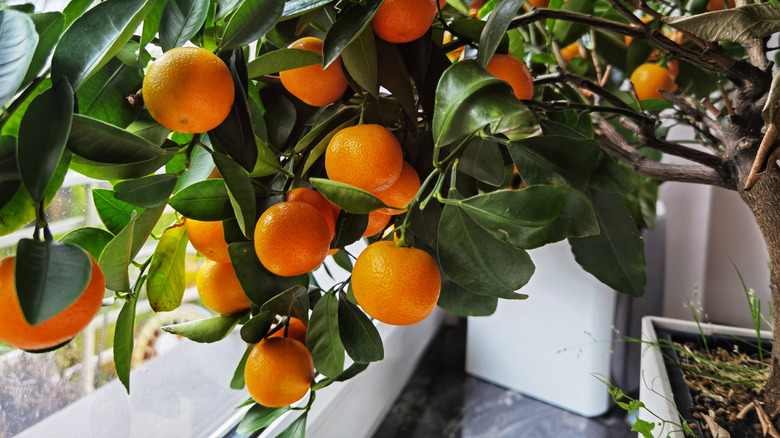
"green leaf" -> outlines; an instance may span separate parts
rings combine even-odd
[[[73,22],[87,11],[94,1],[95,0],[71,0],[68,4],[63,10],[63,14],[66,20],[65,23],[65,28],[69,27]]]
[[[131,295],[130,299],[123,304],[115,325],[113,354],[117,376],[124,386],[129,394],[130,388],[130,370],[132,359],[134,343],[134,332],[137,300],[137,296]]]
[[[294,150],[297,153],[303,151],[316,139],[337,119],[342,115],[347,114],[347,110],[340,110],[315,126],[300,139],[296,144]],[[319,149],[319,146],[325,143],[326,147],[331,137],[345,126],[350,126],[346,123],[356,119],[353,117],[336,128],[331,130],[330,134],[322,139],[315,149]],[[311,155],[315,153],[313,152],[307,160],[307,163],[312,160]],[[318,159],[321,153],[317,155]],[[327,138],[328,142],[324,142]]]
[[[264,36],[278,22],[282,15],[285,5],[284,0],[245,0],[233,14],[226,26],[222,38],[221,51],[226,51],[236,49],[253,42]]]
[[[78,299],[83,293],[90,281],[92,270],[92,262],[87,253],[76,245],[52,241],[41,241],[30,239],[21,239],[17,246],[15,268],[15,284],[20,306],[26,320],[32,325],[37,325],[58,314]]]
[[[338,299],[330,294],[325,294],[314,307],[307,332],[306,345],[312,355],[315,367],[319,372],[327,377],[336,377],[343,371],[345,358],[344,356],[345,350],[339,335],[338,308]]]
[[[231,13],[234,12],[235,8],[241,3],[241,0],[216,0],[217,8],[215,16],[215,21],[219,21],[226,17]]]
[[[174,225],[165,230],[159,240],[151,259],[146,286],[147,296],[152,309],[157,312],[174,310],[180,306],[186,284],[185,269],[186,248],[188,240],[184,222]]]
[[[338,302],[338,324],[340,333],[340,337],[347,354],[356,362],[366,363],[384,359],[384,352],[382,340],[376,328],[370,319],[355,305],[351,303],[346,299],[340,299]]]
[[[376,12],[382,4],[382,0],[366,0],[366,2],[361,4],[356,4],[339,15],[336,21],[331,27],[325,37],[323,44],[323,68],[326,68],[336,60],[347,46],[358,38],[358,37],[368,26]]]
[[[501,42],[505,37],[509,25],[521,7],[525,0],[500,0],[495,6],[487,21],[479,39],[479,49],[477,61],[482,67],[486,67]]]
[[[251,181],[242,167],[224,154],[214,153],[212,157],[220,172],[223,176],[229,198],[239,225],[243,233],[248,239],[252,238],[256,221],[256,202],[254,189]]]
[[[233,211],[230,198],[224,181],[220,179],[211,179],[195,183],[183,189],[170,198],[169,203],[174,209],[187,218],[204,221],[213,221],[229,219],[233,217]]]
[[[282,16],[283,20],[293,18],[303,14],[309,11],[330,3],[335,0],[291,0],[286,2]]]
[[[456,284],[445,275],[442,278],[441,289],[437,305],[449,313],[459,316],[467,317],[470,316],[488,316],[493,314],[497,307],[498,298],[496,297],[474,294]]]
[[[203,148],[196,148],[192,153],[190,157],[190,167],[182,173],[178,180],[173,192],[177,193],[183,189],[207,179],[215,167],[210,154]],[[224,188],[224,184],[221,186]]]
[[[582,36],[589,28],[582,24],[576,23],[571,21],[557,20],[552,31],[554,38],[558,40],[562,48],[574,42]],[[561,10],[586,15],[593,15],[595,2],[592,0],[568,0],[560,8]]]
[[[269,140],[271,144],[280,150],[285,150],[284,146],[288,139],[296,123],[297,113],[294,105],[287,99],[280,95],[273,97],[267,105],[267,109],[264,116],[267,127]]]
[[[263,267],[256,255],[253,242],[236,242],[228,244],[228,249],[234,269],[241,285],[247,296],[255,305],[261,306],[282,292],[287,291],[297,285],[308,287],[309,282],[308,275],[302,275],[294,277],[281,277],[273,274]]]
[[[255,345],[248,345],[244,354],[238,364],[235,371],[230,383],[230,388],[236,390],[240,390],[244,389],[245,385],[245,379],[244,375],[247,359]]]
[[[146,46],[153,41],[153,39],[157,36],[162,18],[163,11],[167,2],[168,1],[156,1],[144,19],[140,39],[139,47],[142,49],[141,52],[145,51]]]
[[[135,179],[120,182],[115,185],[114,190],[116,199],[127,202],[138,207],[146,208],[158,206],[167,202],[177,182],[178,177],[173,174],[166,173]]]
[[[330,201],[342,209],[350,213],[357,214],[366,214],[380,208],[388,208],[385,204],[369,192],[347,184],[322,178],[311,178],[310,180],[314,187]]]
[[[653,51],[654,47],[647,43],[637,38],[634,38],[626,49],[626,68],[628,72],[633,72],[637,67],[646,62]]]
[[[278,50],[272,51],[259,56],[247,65],[247,69],[249,78],[256,79],[266,75],[311,65],[320,64],[323,58],[315,52],[308,50],[284,48]]]
[[[108,230],[115,235],[125,228],[132,218],[132,213],[140,214],[142,209],[136,207],[125,202],[116,199],[113,191],[105,189],[93,189],[92,194],[94,203],[99,217]]]
[[[350,257],[343,251],[339,251],[332,255],[332,258],[337,265],[343,269],[348,272],[352,272],[353,268],[353,264]]]
[[[320,140],[320,141],[311,151],[308,156],[304,165],[302,173],[305,175],[308,171],[325,152],[330,141],[339,131],[349,126],[353,126],[357,118],[357,115],[344,122]],[[304,149],[307,144],[305,141],[310,141],[314,136],[309,139],[308,136],[323,125],[319,125],[311,131],[296,145],[296,149],[302,145]]]
[[[65,28],[65,16],[58,12],[45,12],[47,13],[33,14],[29,15],[29,17],[35,25],[35,30],[38,35],[38,41],[30,64],[22,84],[28,84],[32,82],[46,64],[47,59],[57,43],[61,35]]]
[[[268,314],[275,314],[283,316],[291,316],[300,319],[305,325],[309,325],[309,310],[308,291],[306,287],[301,285],[296,285],[272,298],[263,304],[261,308],[262,312]]]
[[[508,149],[519,174],[528,185],[544,184],[557,185],[569,185],[577,188],[592,187],[598,190],[615,193],[629,193],[633,188],[623,172],[595,140],[557,135],[536,136],[509,143]]]
[[[33,100],[22,119],[18,139],[17,160],[22,181],[29,194],[36,203],[42,202],[48,185],[51,180],[62,157],[70,129],[74,103],[72,89],[66,80],[60,80]],[[47,129],[40,129],[43,125]]]
[[[473,221],[496,238],[523,249],[531,249],[569,237],[589,236],[599,232],[596,216],[587,197],[582,192],[566,187],[532,186],[519,191],[502,190],[486,194],[477,195],[457,202],[458,206],[464,210]]]
[[[440,80],[436,90],[435,105],[433,117],[433,134],[436,147],[442,147],[464,136],[472,133],[488,125],[493,133],[498,133],[513,129],[521,122],[525,109],[524,105],[516,99],[509,84],[496,78],[478,65],[475,60],[465,60],[454,64],[445,71]]]
[[[355,215],[342,210],[337,217],[335,227],[335,235],[331,242],[331,248],[343,248],[355,242],[361,238],[367,227],[368,223],[368,214]]]
[[[445,205],[439,225],[438,240],[438,252],[440,264],[445,274],[455,282],[467,289],[471,293],[508,299],[526,299],[526,295],[514,293],[530,280],[535,268],[526,251],[495,239],[490,234],[475,223],[464,210],[454,205]]]
[[[80,114],[114,125],[121,128],[126,127],[137,119],[143,105],[137,104],[132,106],[127,103],[127,96],[137,92],[141,87],[143,78],[137,68],[126,65],[118,59],[114,58],[105,65],[86,81],[82,85],[77,93]]]
[[[414,94],[409,73],[396,45],[384,41],[380,39],[375,39],[378,66],[377,73],[378,83],[390,92],[398,101],[406,113],[411,118],[416,117],[416,106]]]
[[[99,260],[102,253],[106,246],[114,237],[111,233],[101,228],[87,227],[82,227],[69,232],[59,239],[62,242],[72,244],[78,246],[88,252],[95,260]]]
[[[288,426],[282,433],[277,436],[277,438],[306,438],[306,425],[308,412],[304,410],[304,413]]]
[[[498,144],[479,137],[475,137],[467,144],[459,161],[458,170],[480,181],[493,186],[498,187],[504,182],[505,178],[504,160],[500,148]]]
[[[242,326],[240,333],[242,340],[250,344],[255,344],[261,341],[268,334],[271,327],[275,322],[276,316],[272,313],[261,313],[254,316]]]
[[[601,230],[601,234],[575,239],[569,239],[575,259],[584,269],[605,284],[618,291],[634,297],[643,296],[646,282],[644,247],[640,234],[625,205],[618,195],[590,190],[589,195],[595,208]]]
[[[262,428],[267,427],[291,409],[289,406],[278,408],[271,408],[263,406],[259,404],[254,404],[247,412],[237,427],[236,433],[243,435],[248,435]]]
[[[370,363],[355,362],[335,378],[327,378],[323,379],[318,382],[312,384],[311,388],[314,392],[324,388],[328,386],[334,382],[339,382],[348,380],[354,377],[367,369]]]
[[[664,22],[674,27],[688,32],[707,41],[729,41],[739,43],[745,43],[755,39],[765,38],[780,30],[780,10],[768,2],[759,4],[750,4],[740,7],[690,16],[672,17],[663,17]]]
[[[213,343],[223,339],[229,335],[236,326],[240,319],[246,315],[247,311],[243,311],[232,315],[225,315],[166,326],[161,328],[165,331],[177,335],[183,336],[195,342],[202,343]]]
[[[205,22],[209,6],[209,0],[167,0],[162,13],[159,30],[161,47],[164,52],[176,47],[182,46],[195,35]]]
[[[373,30],[367,27],[354,40],[343,49],[342,54],[342,60],[345,68],[354,81],[362,88],[376,98],[379,92],[377,78],[377,53]]]
[[[33,21],[25,14],[11,9],[0,10],[0,107],[5,107],[6,103],[13,97],[24,80],[27,71],[33,59],[35,50],[38,43],[38,38]]]
[[[52,57],[51,76],[55,80],[66,77],[75,91],[94,73],[118,53],[133,34],[156,1],[152,0],[108,0],[87,11],[72,24],[63,34]]]

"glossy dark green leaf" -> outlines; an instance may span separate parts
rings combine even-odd
[[[184,222],[173,225],[165,230],[159,240],[151,259],[148,276],[146,283],[147,298],[153,310],[157,312],[174,310],[180,306],[186,284],[185,260],[188,239]],[[186,337],[191,338],[185,334],[181,334]]]
[[[634,38],[626,49],[626,67],[629,72],[633,72],[635,68],[644,63],[647,62],[648,58],[654,49],[652,46],[637,38]]]
[[[273,297],[262,305],[261,310],[263,313],[294,317],[303,321],[305,325],[309,326],[309,309],[308,292],[307,288],[301,285],[296,285]]]
[[[71,0],[68,4],[63,10],[63,14],[66,20],[65,25],[66,28],[70,26],[73,22],[87,11],[94,1],[95,0]]]
[[[237,433],[243,435],[248,435],[258,430],[268,426],[290,410],[289,406],[278,408],[271,408],[263,406],[259,404],[254,404],[247,412],[239,424],[236,430]]]
[[[349,255],[348,255],[343,251],[337,251],[332,257],[333,261],[341,268],[348,272],[352,272],[354,266],[351,259]]]
[[[384,357],[384,351],[381,337],[373,323],[360,308],[350,302],[346,299],[338,299],[338,324],[342,343],[347,353],[354,361],[365,363],[382,360]]]
[[[1,210],[12,201],[21,188],[22,184],[21,180],[0,180],[0,210]]]
[[[16,142],[16,138],[9,136],[2,136],[0,139],[0,181],[9,181],[20,180],[20,177],[17,163],[16,154],[17,149]]]
[[[247,69],[249,77],[254,79],[262,76],[279,72],[322,63],[322,57],[315,52],[308,50],[284,48],[278,50],[272,51],[259,56],[247,65]]]
[[[643,296],[646,282],[644,247],[640,234],[625,205],[618,195],[590,190],[589,194],[595,208],[601,230],[601,234],[575,239],[569,239],[575,259],[585,270],[604,283],[618,291],[634,297]]]
[[[274,97],[267,105],[267,109],[265,115],[265,120],[268,131],[269,143],[278,149],[282,150],[295,125],[297,116],[295,106],[286,98],[280,95]]]
[[[33,14],[29,15],[29,17],[35,25],[35,29],[38,36],[38,41],[30,64],[22,84],[27,84],[31,83],[45,65],[48,57],[58,41],[65,28],[65,16],[59,12],[45,12],[47,13]]]
[[[29,194],[36,203],[42,202],[48,185],[53,176],[65,149],[65,145],[69,135],[73,113],[73,91],[66,80],[59,80],[52,87],[36,97],[29,106],[21,122],[17,146],[17,158],[21,179]],[[43,125],[47,129],[40,129]]]
[[[129,300],[124,303],[117,319],[115,328],[114,337],[113,357],[118,378],[129,394],[130,388],[130,370],[132,359],[134,343],[134,336],[137,296],[133,295]]]
[[[177,193],[183,189],[188,187],[196,183],[206,180],[215,167],[210,154],[203,148],[196,148],[192,153],[190,157],[190,164],[189,169],[185,170],[180,176],[174,189],[174,193]]]
[[[314,140],[319,138],[326,129],[330,127],[331,129],[330,135],[323,138],[320,142],[321,143],[328,138],[328,142],[325,142],[326,146],[332,136],[344,127],[346,122],[339,126],[334,129],[331,127],[332,123],[346,115],[354,114],[354,111],[340,110],[324,120],[320,123],[315,123],[311,129],[296,143],[294,150],[296,153],[304,151]],[[348,122],[355,119],[349,119]]]
[[[130,105],[127,100],[127,96],[136,93],[141,87],[143,78],[136,67],[131,67],[114,58],[105,65],[86,81],[82,85],[77,93],[80,114],[123,128],[135,121],[141,110],[142,104]]]
[[[469,40],[475,41],[479,41],[482,34],[486,26],[486,21],[477,20],[464,18],[453,21],[450,26],[457,34]],[[507,53],[509,46],[509,37],[505,34],[499,38],[497,49],[493,50],[501,53]]]
[[[510,143],[508,147],[513,161],[525,183],[531,185],[541,184],[566,185],[581,188],[589,186],[602,191],[617,193],[627,193],[633,188],[620,168],[601,148],[598,142],[590,139],[553,135],[536,136]]]
[[[230,388],[236,390],[240,390],[244,389],[245,385],[245,379],[244,374],[247,360],[254,346],[255,345],[248,345],[244,354],[240,360],[237,366],[230,383]]]
[[[306,337],[306,345],[312,355],[315,367],[319,372],[327,377],[336,377],[344,370],[345,350],[339,335],[338,308],[338,299],[330,294],[325,294],[318,302],[313,310]]]
[[[302,172],[305,175],[308,171],[326,151],[328,145],[333,137],[341,130],[349,126],[353,126],[358,116],[356,116],[348,120],[347,120],[334,129],[319,141],[315,147],[311,149],[304,165]],[[308,144],[305,142],[314,139],[312,138],[306,138],[316,129],[321,127],[317,126],[299,141],[295,148],[304,147]]]
[[[223,339],[231,333],[241,318],[248,312],[244,311],[239,313],[186,322],[162,327],[163,331],[185,337],[195,342],[202,343],[213,343]]]
[[[25,319],[32,325],[37,325],[58,314],[78,299],[83,293],[90,281],[92,270],[92,262],[87,252],[75,245],[53,241],[44,242],[31,239],[21,239],[17,245],[15,267],[15,283],[20,305]]]
[[[445,205],[440,222],[437,242],[439,259],[443,271],[451,279],[472,293],[482,295],[511,299],[524,299],[528,296],[514,293],[529,281],[535,269],[534,265],[526,251],[496,239],[474,222],[463,209],[453,205]]]
[[[111,233],[101,228],[89,227],[82,227],[74,230],[68,233],[58,240],[62,242],[69,243],[80,247],[89,253],[95,260],[99,260],[102,253],[106,246],[114,237]]]
[[[177,182],[178,177],[173,174],[165,173],[131,180],[127,180],[117,183],[114,188],[116,199],[124,201],[136,206],[144,208],[154,207],[163,204],[167,202]]]
[[[355,242],[360,239],[365,231],[368,224],[368,214],[357,215],[341,210],[336,220],[334,237],[331,242],[331,248],[343,248]]]
[[[296,17],[312,10],[333,2],[335,0],[291,0],[286,2],[282,16],[284,21],[285,20]]]
[[[192,184],[181,190],[169,199],[169,203],[174,209],[187,218],[204,221],[213,221],[229,219],[233,217],[233,211],[227,189],[222,179],[211,179]]]
[[[278,438],[306,438],[306,427],[308,412],[304,410],[304,413],[289,425],[283,432],[276,437]]]
[[[240,165],[225,155],[218,153],[214,153],[212,157],[224,179],[230,201],[239,225],[243,233],[246,237],[251,239],[253,234],[256,221],[256,202],[254,189],[251,181],[246,173]]]
[[[236,49],[253,42],[264,36],[279,20],[282,16],[285,5],[284,0],[245,0],[232,15],[229,21],[225,26],[220,49],[224,51]]]
[[[487,184],[498,187],[503,183],[505,178],[504,163],[499,145],[488,140],[476,137],[467,144],[459,161],[458,170],[477,179]]]
[[[240,332],[242,340],[247,343],[254,344],[260,342],[269,332],[269,330],[275,322],[276,315],[272,313],[261,313],[254,316],[242,326]]]
[[[356,376],[367,369],[370,363],[355,362],[351,365],[335,378],[326,378],[312,384],[311,388],[314,392],[324,388],[328,386],[334,382],[346,381]]]
[[[215,15],[215,21],[218,21],[226,17],[231,13],[235,11],[236,7],[241,3],[241,0],[216,0],[217,7]]]
[[[436,202],[431,202],[422,210],[415,208],[410,211],[410,226],[409,230],[413,233],[415,237],[421,240],[427,245],[434,248],[436,247],[436,243],[439,223],[442,212],[442,207],[440,203]]]
[[[576,237],[597,234],[599,230],[595,214],[588,198],[580,191],[568,187],[533,186],[518,191],[504,190],[478,195],[458,201],[458,206],[466,212],[471,219],[495,238],[523,249],[531,249],[569,237]]]
[[[162,17],[163,11],[167,2],[168,1],[157,1],[152,7],[144,19],[141,33],[139,46],[145,50],[146,46],[153,41],[153,40],[158,34]]]
[[[285,291],[289,290],[297,285],[308,287],[309,280],[307,275],[292,277],[281,277],[273,274],[263,267],[256,255],[253,242],[236,242],[229,244],[228,251],[237,276],[248,298],[257,306],[261,306],[274,297]]]
[[[355,39],[344,48],[341,55],[343,64],[349,74],[356,83],[364,90],[376,97],[378,95],[377,68],[377,52],[373,30],[367,27]]]
[[[376,12],[382,4],[382,0],[367,0],[365,3],[355,4],[347,10],[341,13],[326,35],[323,44],[323,68],[327,67],[337,59],[348,45],[357,39],[360,34],[367,28]]]
[[[105,64],[118,53],[133,34],[156,1],[144,0],[110,0],[98,4],[78,18],[63,34],[52,57],[52,79],[67,78],[74,90],[77,90],[86,79]]]
[[[92,194],[93,200],[99,217],[108,230],[115,235],[119,233],[131,221],[133,210],[138,214],[143,210],[139,208],[120,200],[116,199],[114,192],[106,189],[93,189]]]
[[[574,42],[590,29],[582,24],[571,21],[557,20],[551,34],[558,40],[562,48]],[[569,0],[564,3],[560,9],[565,11],[589,15],[593,15],[595,2],[592,0]]]
[[[6,103],[13,97],[24,80],[27,71],[33,59],[36,46],[38,42],[38,38],[33,21],[25,14],[11,9],[0,10],[0,107],[5,107]]]
[[[167,51],[173,48],[182,46],[194,36],[203,25],[205,21],[209,6],[209,0],[167,0],[161,18],[159,30],[160,38],[160,43],[163,51]]]
[[[124,130],[144,139],[156,146],[161,146],[165,143],[170,133],[175,138],[179,133],[172,133],[172,131],[164,127],[151,118],[151,115],[141,113],[138,118],[134,121]],[[168,142],[167,146],[172,146],[172,142]]]
[[[517,13],[525,0],[499,0],[490,15],[479,39],[479,49],[477,61],[482,67],[486,67],[498,47],[500,42],[505,38],[508,27],[510,23]]]
[[[389,207],[369,192],[347,184],[322,178],[311,178],[310,180],[313,186],[331,202],[347,212],[355,214],[366,214],[377,209]]]
[[[498,298],[496,297],[474,294],[455,283],[446,276],[442,276],[441,289],[437,305],[449,313],[459,316],[467,317],[472,316],[488,316],[493,314],[497,308]]]
[[[375,42],[377,53],[377,58],[378,66],[377,73],[378,83],[390,92],[398,101],[408,116],[412,118],[416,117],[416,106],[414,94],[409,73],[396,45],[384,41],[376,37]]]
[[[505,82],[497,79],[481,67],[473,60],[467,60],[456,63],[445,71],[436,90],[436,98],[433,119],[433,134],[436,147],[441,147],[488,125],[493,133],[498,133],[513,129],[522,121],[525,110],[524,105],[515,98],[510,86]]]

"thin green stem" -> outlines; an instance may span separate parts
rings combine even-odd
[[[413,199],[411,200],[407,206],[407,211],[404,216],[404,220],[400,227],[400,235],[399,240],[396,244],[396,246],[408,246],[406,235],[407,230],[412,208],[418,203],[422,195],[422,194],[435,176],[441,173],[441,169],[435,168],[422,183],[420,188]]]
[[[447,164],[452,160],[457,157],[469,142],[473,139],[477,132],[473,132],[462,141],[445,159],[440,162],[434,162],[434,166],[438,169]],[[436,154],[437,150],[435,150],[435,155]]]

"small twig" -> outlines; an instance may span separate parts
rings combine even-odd
[[[605,68],[604,74],[599,84],[602,88],[603,87],[605,86],[608,80],[611,73],[612,67],[611,65],[607,65],[606,70]]]
[[[639,111],[644,113],[644,110],[642,104],[635,87],[633,81],[629,80],[630,90],[630,94],[637,104]]]
[[[598,84],[603,85],[604,77],[602,73],[600,63],[597,54],[596,36],[596,32],[594,28],[590,28],[591,44],[592,44],[591,55],[592,61],[594,65]]]
[[[748,191],[754,186],[763,175],[772,165],[777,158],[777,154],[778,150],[774,149],[773,147],[780,134],[778,131],[778,124],[780,124],[780,110],[776,113],[772,124],[770,124],[760,145],[758,150],[750,172],[748,176],[743,190]]]
[[[752,404],[753,404],[755,408],[758,415],[759,420],[761,424],[764,437],[769,436],[773,438],[780,438],[780,434],[774,426],[769,416],[757,400],[754,400]]]
[[[707,110],[712,117],[717,118],[720,114],[718,109],[717,108],[709,98],[703,98],[700,103],[701,103],[703,107]]]
[[[728,96],[727,92],[724,86],[721,81],[718,81],[717,84],[725,105],[727,109],[729,116],[735,116],[736,114],[733,108],[731,101]]]

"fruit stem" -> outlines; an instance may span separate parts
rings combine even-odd
[[[474,137],[478,132],[473,132],[463,140],[445,159],[440,162],[434,162],[434,166],[438,169],[445,165],[450,161],[458,156],[462,150]],[[437,148],[434,153],[436,154],[438,150]]]

